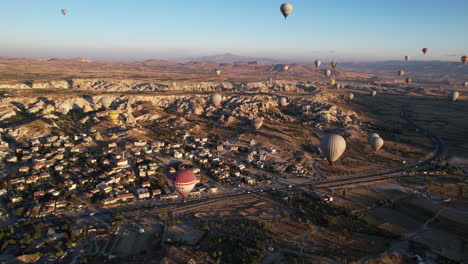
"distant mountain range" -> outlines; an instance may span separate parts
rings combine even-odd
[[[248,62],[257,62],[265,64],[277,64],[284,63],[284,61],[268,58],[262,58],[250,57],[242,56],[230,53],[224,53],[226,54],[222,54],[207,56],[196,57],[186,58],[175,60],[178,62],[204,61],[208,61],[222,63]]]

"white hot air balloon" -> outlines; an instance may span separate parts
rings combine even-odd
[[[320,147],[326,158],[329,162],[331,166],[332,165],[341,157],[344,152],[346,148],[346,142],[344,138],[342,136],[334,134],[327,134],[321,139],[320,143]]]
[[[280,97],[279,100],[279,106],[281,107],[285,107],[286,105],[287,107],[288,101],[286,97]]]
[[[384,140],[380,137],[372,137],[369,142],[373,151],[376,152],[382,148],[384,144]]]
[[[292,4],[288,3],[284,3],[280,6],[280,10],[284,17],[286,19],[290,14],[293,10],[293,8]]]
[[[216,71],[215,69],[215,73],[218,75],[220,75],[221,74],[221,70],[217,69]]]
[[[221,105],[222,99],[222,95],[218,93],[214,93],[212,94],[210,99],[212,104],[217,107]]]
[[[331,70],[325,70],[324,73],[326,77],[330,77],[332,73]]]
[[[464,87],[468,87],[468,82],[464,82],[463,85]]]
[[[316,60],[314,63],[316,68],[319,68],[321,64],[321,61],[320,60]]]
[[[371,97],[372,96],[376,96],[377,94],[377,92],[373,90],[373,91],[370,92]]]
[[[368,140],[368,142],[370,142],[372,138],[376,137],[380,137],[380,135],[376,133],[369,133],[367,138]]]
[[[457,91],[452,91],[451,93],[450,91],[449,98],[450,102],[454,102],[458,100],[459,96],[459,92]]]

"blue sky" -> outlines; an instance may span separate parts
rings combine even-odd
[[[268,0],[165,0],[0,0],[0,56],[51,58],[56,57],[84,57],[93,59],[138,60],[153,58],[169,59],[219,54],[228,52],[245,56],[283,58],[298,62],[316,59],[338,59],[342,61],[400,59],[407,54],[417,59],[456,60],[468,52],[468,0],[298,0],[290,1],[294,6],[294,11],[285,22],[278,8],[284,1]],[[422,57],[420,50],[424,47],[430,48],[430,56]],[[68,10],[67,17],[60,14],[62,7]]]

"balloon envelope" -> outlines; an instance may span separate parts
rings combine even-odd
[[[410,56],[405,56],[405,61],[409,61],[410,60]]]
[[[279,105],[282,107],[286,106],[288,101],[287,102],[287,98],[285,97],[280,97],[279,100]]]
[[[251,121],[252,127],[256,130],[257,130],[261,128],[263,124],[263,119],[261,118],[255,118]]]
[[[398,76],[401,76],[405,74],[406,73],[402,70],[399,70],[398,72]]]
[[[427,53],[429,49],[427,48],[423,48],[422,51],[425,55]]]
[[[215,106],[220,106],[220,105],[222,101],[222,95],[218,93],[213,93],[211,96],[211,103]]]
[[[326,77],[327,77],[331,76],[331,72],[332,74],[331,70],[325,70],[324,73]]]
[[[192,171],[186,169],[182,169],[177,171],[174,175],[172,180],[174,185],[175,190],[184,198],[186,198],[195,186],[197,180],[196,177]]]
[[[375,133],[369,133],[368,136],[368,142],[370,142],[373,137],[380,137],[379,134]]]
[[[289,67],[289,65],[284,65],[283,68],[284,71],[288,71]]]
[[[316,68],[319,68],[321,64],[321,61],[320,60],[316,60],[314,63]]]
[[[464,82],[463,86],[466,87],[468,87],[468,82]]]
[[[406,78],[405,82],[408,84],[412,82],[412,79],[410,78]]]
[[[354,94],[353,93],[349,93],[348,95],[348,99],[351,100],[354,98]]]
[[[332,164],[343,154],[346,148],[346,142],[344,138],[342,136],[334,134],[328,134],[323,137],[320,142],[320,147],[322,150],[329,163]]]
[[[62,9],[61,12],[63,15],[66,15],[68,11],[66,9]]]
[[[108,116],[109,120],[114,121],[118,120],[119,116],[119,112],[115,110],[111,110],[108,112]]]
[[[292,4],[288,3],[284,3],[280,6],[280,10],[284,17],[286,19],[290,14],[293,10],[293,8]]]
[[[461,59],[462,63],[465,64],[468,62],[468,56],[462,56]]]
[[[337,62],[336,61],[332,61],[331,64],[331,66],[334,70],[336,68],[337,64]]]
[[[378,137],[375,137],[371,138],[370,142],[371,148],[372,148],[374,152],[376,152],[382,148],[384,144],[384,140],[382,138]]]
[[[452,92],[451,91],[449,95],[449,99],[451,102],[455,102],[459,97],[459,92],[457,91],[453,91]]]
[[[331,85],[329,86],[334,86],[336,82],[335,79],[330,79],[329,84]]]
[[[222,74],[221,73],[221,70],[217,70],[214,72],[218,75]]]
[[[372,96],[376,96],[377,94],[377,92],[375,91],[371,91],[370,94]]]

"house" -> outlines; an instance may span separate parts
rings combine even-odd
[[[146,181],[142,183],[142,187],[144,188],[152,186],[151,185],[149,181]]]
[[[124,158],[117,160],[117,166],[121,167],[126,166],[128,166],[128,160],[126,159],[122,159]]]
[[[139,199],[146,199],[151,197],[151,196],[148,189],[146,188],[140,188],[138,189],[137,190],[137,194]]]
[[[129,193],[125,194],[122,194],[117,196],[117,200],[123,201],[123,202],[131,200],[135,198],[133,194]]]

